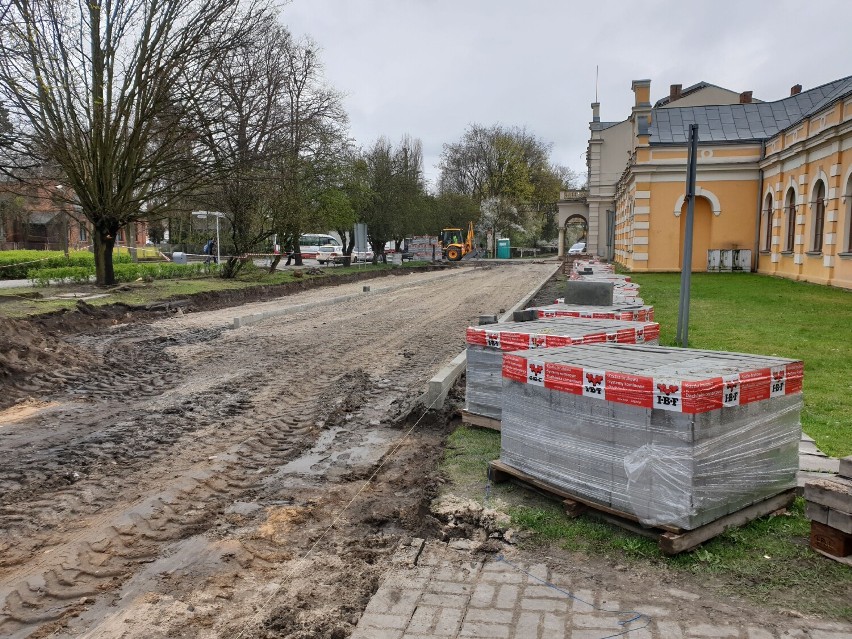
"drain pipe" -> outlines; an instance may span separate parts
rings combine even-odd
[[[754,248],[753,272],[758,272],[760,251],[760,231],[762,211],[763,197],[764,173],[759,164],[765,159],[766,145],[765,139],[761,141],[761,151],[760,158],[758,162],[759,176],[759,184],[757,202],[757,209]],[[772,224],[772,212],[769,213],[767,223]],[[774,196],[773,198],[773,208],[774,206]],[[770,252],[772,247],[770,243]]]

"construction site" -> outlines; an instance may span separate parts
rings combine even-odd
[[[657,534],[664,552],[684,552],[728,527],[781,511],[795,498],[801,432],[801,361],[692,351],[687,365],[681,350],[657,346],[660,327],[636,284],[595,263],[528,260],[500,264],[468,261],[461,265],[316,288],[261,301],[208,296],[146,312],[81,303],[77,311],[24,320],[4,319],[0,417],[0,637],[160,638],[415,639],[446,637],[685,639],[689,637],[840,639],[852,636],[852,623],[787,614],[726,594],[714,584],[652,563],[628,564],[524,542],[525,533],[486,503],[454,497],[440,466],[449,435],[462,423],[501,431],[502,451],[481,483],[515,480],[565,501],[565,507],[627,515],[634,529]],[[838,556],[850,535],[830,526],[839,488],[813,490],[814,507],[827,517],[823,550]],[[608,298],[586,305],[565,297],[565,269],[585,284],[606,284]],[[852,474],[852,464],[841,460],[840,476]]]

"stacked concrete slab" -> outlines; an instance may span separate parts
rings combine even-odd
[[[635,516],[640,522],[652,526],[674,526],[688,531],[796,486],[803,364],[799,361],[743,354],[607,343],[508,353],[503,358],[502,462],[589,501]]]
[[[812,547],[826,554],[840,558],[852,555],[852,456],[840,460],[840,469],[837,477],[813,480],[805,484],[804,495],[807,502],[806,514],[811,520],[811,533],[810,542]]]
[[[502,392],[502,354],[507,351],[549,348],[580,344],[610,343],[658,343],[659,324],[649,321],[644,322],[601,319],[560,318],[522,322],[514,322],[467,328],[466,411],[497,420],[501,420]]]
[[[616,319],[634,321],[654,321],[654,311],[653,306],[631,303],[616,304],[609,306],[603,306],[568,304],[558,302],[554,304],[528,308],[534,312],[539,319],[569,317],[593,319]]]
[[[576,260],[566,285],[565,296],[558,301],[569,303],[602,303],[607,304],[642,303],[639,293],[639,285],[631,281],[630,276],[615,273],[611,264],[601,263],[595,260]],[[601,302],[596,302],[578,297],[578,293],[604,286],[611,287],[612,297],[611,301]]]

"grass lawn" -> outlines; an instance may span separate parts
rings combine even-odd
[[[442,467],[450,480],[444,490],[488,504],[510,514],[514,525],[533,532],[530,544],[554,544],[573,553],[606,557],[617,563],[631,562],[650,571],[670,571],[687,578],[693,577],[722,594],[731,594],[790,610],[837,619],[852,620],[852,569],[814,553],[808,546],[809,522],[804,515],[804,501],[799,497],[787,514],[767,517],[729,531],[693,551],[673,557],[663,556],[655,542],[588,516],[566,518],[559,503],[510,483],[489,485],[486,464],[500,455],[500,433],[462,426],[450,437]],[[805,361],[803,428],[824,452],[833,456],[852,455],[852,292],[751,274],[693,274],[689,344],[694,348],[733,351],[797,358]],[[633,274],[633,280],[641,285],[641,297],[655,308],[655,318],[661,325],[661,344],[674,345],[680,274]]]
[[[852,292],[834,288],[753,274],[697,274],[692,275],[689,336],[689,346],[694,348],[752,353],[800,359],[805,362],[803,429],[827,455],[838,457],[852,455]],[[634,274],[631,279],[641,285],[640,293],[645,302],[655,307],[655,320],[661,324],[661,344],[673,345],[676,331],[680,275],[672,274]]]

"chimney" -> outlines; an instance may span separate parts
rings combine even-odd
[[[600,103],[596,102],[591,104],[592,109],[593,113],[593,122],[600,122]]]
[[[792,87],[791,88],[790,92],[790,96],[793,96],[798,94],[801,93],[802,89],[802,85],[801,84],[797,84]]]
[[[682,84],[670,84],[670,92],[669,101],[674,102],[682,97]]]
[[[740,94],[740,104],[748,104],[752,102],[752,97],[753,91],[745,91]]]

